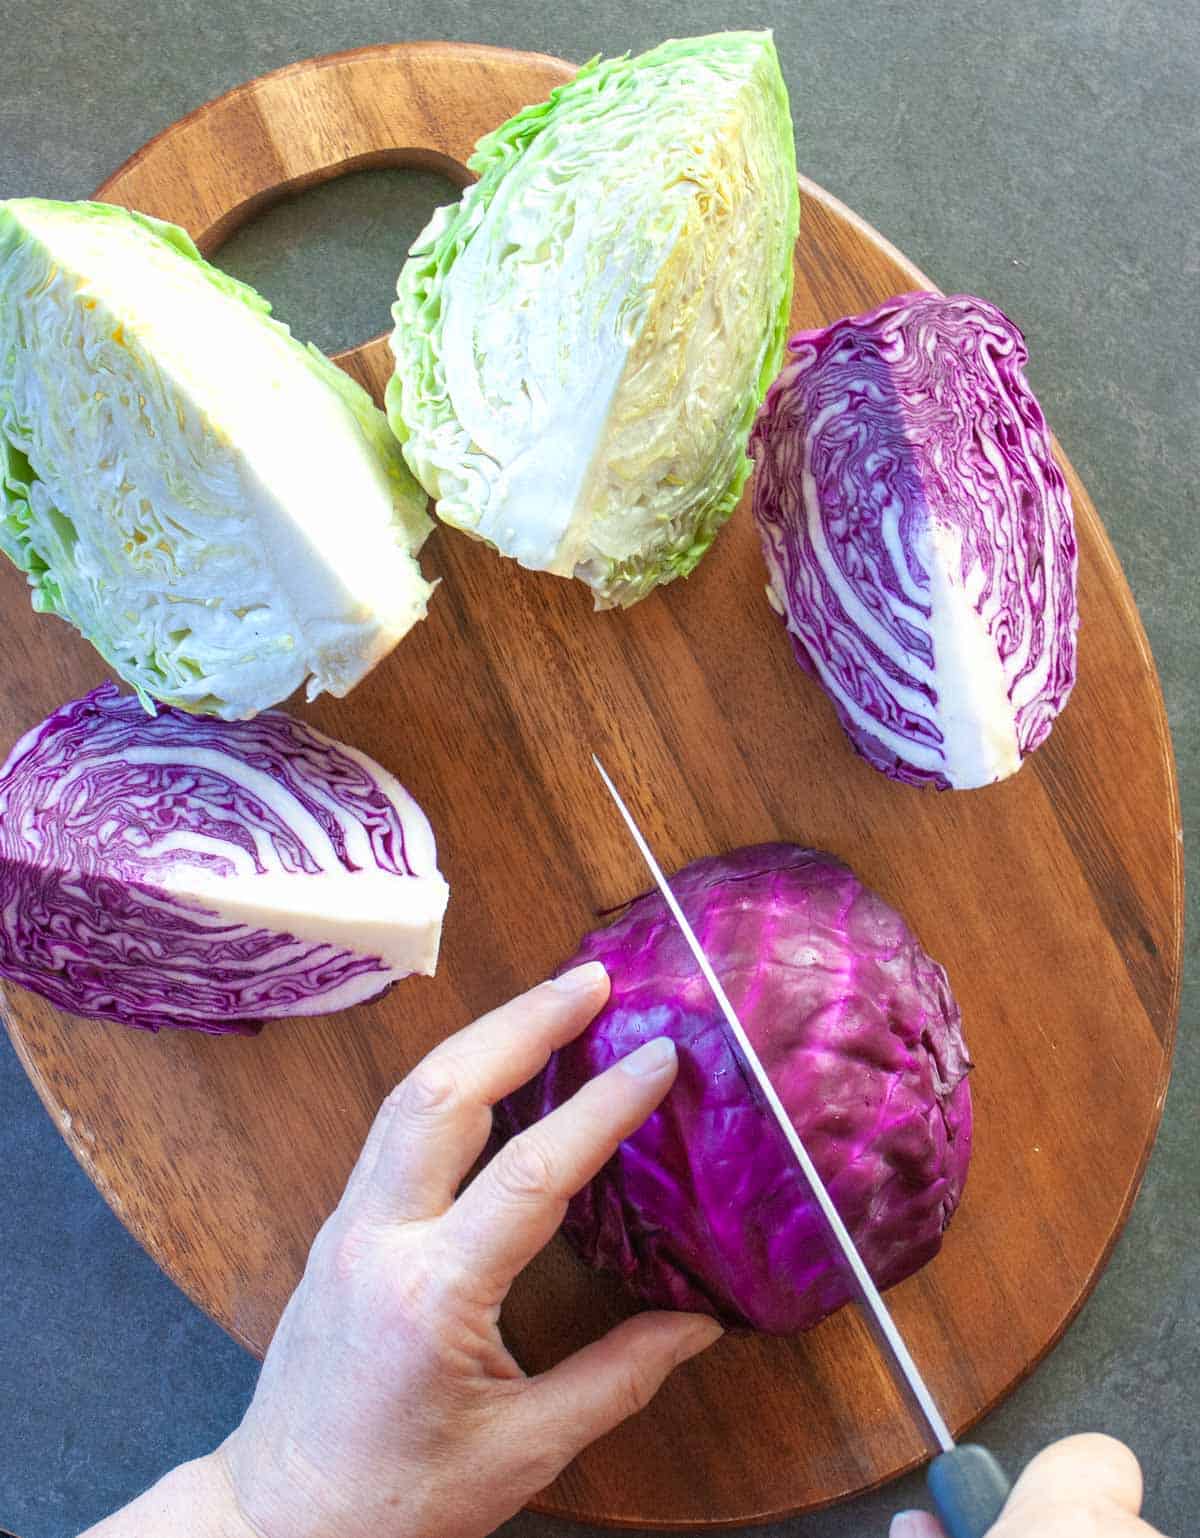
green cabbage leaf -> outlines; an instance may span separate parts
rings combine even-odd
[[[573,79],[481,140],[468,164],[478,178],[457,204],[438,210],[414,246],[398,280],[388,416],[415,475],[435,500],[438,516],[531,568],[579,578],[592,587],[597,607],[626,606],[695,566],[735,507],[749,471],[745,445],[758,406],[780,363],[787,325],[799,204],[790,106],[769,32],[731,32],[668,42],[639,57],[592,61]]]
[[[17,198],[0,204],[0,547],[28,577],[34,608],[72,623],[143,699],[231,719],[251,717],[297,690],[344,694],[424,615],[431,590],[414,558],[431,526],[424,500],[382,415],[366,393],[321,353],[296,341],[259,294],[208,264],[183,229],[115,206]]]

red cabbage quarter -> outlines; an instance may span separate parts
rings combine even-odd
[[[835,858],[822,852],[774,842],[696,861],[670,882],[878,1285],[890,1287],[935,1256],[964,1187],[971,1145],[970,1064],[945,971],[926,954],[901,916]],[[540,1119],[598,1073],[648,1039],[669,1035],[679,1049],[679,1078],[661,1106],[570,1204],[563,1231],[586,1263],[616,1273],[647,1306],[710,1312],[728,1324],[783,1334],[811,1328],[853,1296],[841,1269],[831,1260],[821,1219],[781,1132],[737,1056],[718,1008],[658,892],[639,897],[613,923],[588,935],[566,966],[599,959],[611,975],[610,1001],[582,1036],[556,1052],[541,1075],[498,1107],[498,1131],[506,1137]]]
[[[65,1010],[152,1030],[165,1026],[249,1034],[265,1019],[330,1012],[368,1000],[408,973],[434,971],[448,889],[437,870],[434,838],[423,812],[392,776],[367,757],[276,711],[237,722],[197,718],[169,708],[152,717],[110,683],[58,710],[19,741],[0,773],[0,975],[41,994]]]
[[[980,299],[921,292],[899,296],[871,311],[792,338],[785,367],[768,393],[750,441],[756,469],[753,504],[769,574],[768,598],[786,622],[798,661],[823,684],[856,751],[885,774],[912,784],[965,790],[1005,779],[1046,737],[1073,688],[1076,664],[1076,546],[1069,490],[1052,454],[1049,430],[1023,373],[1027,352],[1022,333],[998,308]]]

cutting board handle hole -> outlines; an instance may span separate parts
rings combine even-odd
[[[388,330],[396,278],[409,249],[436,207],[454,201],[473,178],[459,162],[432,150],[398,149],[375,152],[258,195],[229,213],[207,234],[204,253],[217,265],[261,291],[298,338],[332,354]]]

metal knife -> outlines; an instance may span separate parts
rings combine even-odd
[[[641,831],[597,755],[592,759],[718,1004],[739,1051],[784,1136],[825,1221],[826,1228],[854,1284],[862,1311],[897,1383],[914,1412],[934,1456],[926,1476],[931,1496],[948,1538],[983,1538],[998,1518],[1010,1490],[1009,1482],[992,1454],[977,1444],[956,1444],[852,1238],[778,1096],[748,1036]]]

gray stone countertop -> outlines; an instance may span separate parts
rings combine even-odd
[[[84,198],[135,148],[186,111],[248,77],[306,56],[381,41],[438,36],[531,48],[580,59],[728,26],[773,25],[791,93],[801,168],[873,223],[945,288],[979,293],[1001,304],[1028,333],[1032,384],[1108,527],[1138,600],[1163,680],[1179,764],[1187,837],[1196,837],[1200,729],[1197,642],[1200,276],[1200,10],[1192,0],[1012,0],[1004,6],[910,0],[748,0],[731,10],[711,0],[577,3],[339,0],[3,0],[0,10],[0,193]],[[255,1364],[182,1296],[128,1236],[77,1167],[0,1037],[0,1522],[25,1538],[64,1538],[128,1498],[172,1464],[211,1448],[237,1420],[254,1383]],[[1200,1048],[1190,1027],[1197,1008],[1194,900],[1176,1067],[1160,1138],[1130,1223],[1096,1292],[1057,1350],[979,1432],[1013,1469],[1050,1439],[1076,1429],[1106,1429],[1130,1441],[1145,1463],[1148,1518],[1176,1538],[1200,1529],[1200,1176]],[[400,255],[442,189],[437,179],[374,173],[337,183],[240,234],[219,259],[273,296],[279,312],[328,349],[380,332]],[[915,1478],[828,1512],[762,1530],[814,1538],[884,1535],[889,1513],[922,1498]],[[505,1528],[506,1538],[562,1538],[585,1530],[524,1515]]]

